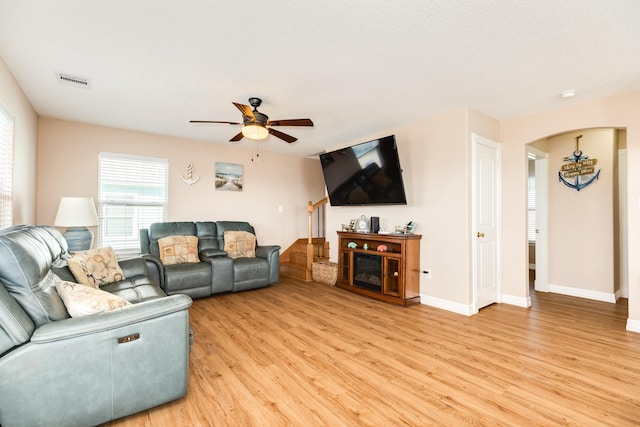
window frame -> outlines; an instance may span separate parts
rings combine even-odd
[[[98,191],[98,214],[100,219],[97,242],[98,247],[111,246],[120,259],[140,255],[139,229],[148,227],[152,222],[166,222],[168,207],[168,174],[169,166],[168,159],[164,158],[107,152],[99,152]]]
[[[0,103],[0,230],[13,225],[13,183],[15,132],[15,117],[7,107]]]

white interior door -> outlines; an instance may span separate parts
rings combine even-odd
[[[501,168],[500,164],[501,152],[499,144],[474,134],[472,136],[474,173],[473,174],[473,200],[474,234],[473,255],[474,261],[474,304],[476,311],[483,307],[500,301],[500,285],[499,281],[500,273],[500,190]]]
[[[549,180],[548,153],[529,146],[528,152],[535,156],[535,192],[536,202],[535,204],[536,214],[535,269],[535,274],[534,287],[536,291],[543,292],[549,292],[548,263],[548,184]]]
[[[628,298],[628,258],[627,245],[628,241],[627,216],[627,149],[618,149],[619,193],[619,229],[620,237],[619,241],[620,247],[619,251],[620,255],[619,270],[620,268],[620,281],[619,288],[621,297]]]

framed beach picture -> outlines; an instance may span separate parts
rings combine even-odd
[[[240,164],[236,164],[220,162],[215,162],[215,186],[216,190],[225,191],[243,191],[243,166]]]

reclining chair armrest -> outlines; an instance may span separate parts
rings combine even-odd
[[[201,260],[202,261],[206,261],[203,258],[225,257],[229,254],[225,251],[220,249],[204,249],[199,252],[199,256]]]
[[[142,254],[141,258],[146,261],[147,266],[148,270],[148,277],[156,283],[161,289],[165,290],[165,280],[164,267],[161,261],[157,256],[149,254]]]
[[[279,272],[280,268],[279,261],[279,251],[281,247],[277,245],[270,245],[266,246],[256,246],[256,256],[259,257],[266,258],[268,262],[269,266],[269,276],[268,283],[271,284],[278,282],[279,278]]]
[[[140,244],[141,254],[149,254],[150,241],[149,236],[149,230],[145,228],[143,228],[139,230],[139,238]]]
[[[192,305],[192,299],[186,295],[179,294],[143,302],[112,311],[83,317],[70,318],[44,324],[35,331],[31,338],[31,343],[45,343],[63,340],[119,328],[125,326],[142,322],[187,309]]]
[[[131,258],[122,260],[118,260],[118,264],[122,270],[126,279],[135,276],[148,276],[148,267],[146,261],[141,257],[135,257]]]
[[[256,246],[255,250],[256,252],[256,256],[264,258],[266,258],[270,261],[273,256],[277,256],[279,255],[279,251],[281,247],[277,245],[269,245],[265,246]]]
[[[216,256],[208,257],[200,256],[201,261],[209,264],[212,272],[212,284],[211,293],[214,294],[224,292],[229,292],[233,290],[233,278],[234,274],[233,267],[233,259],[227,256],[225,251],[225,256]]]

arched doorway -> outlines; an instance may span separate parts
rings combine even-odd
[[[582,129],[554,135],[527,144],[529,180],[529,211],[528,230],[529,264],[535,275],[535,291],[551,292],[615,303],[618,298],[627,296],[626,263],[626,129]],[[590,159],[593,167],[591,182],[584,186],[574,184],[578,172],[569,173],[568,167],[576,167],[568,162],[577,150]],[[537,168],[545,165],[548,158],[548,170],[543,172],[548,179],[546,183],[540,180],[540,172]],[[588,182],[580,176],[581,182]],[[580,148],[575,147],[579,140]]]

